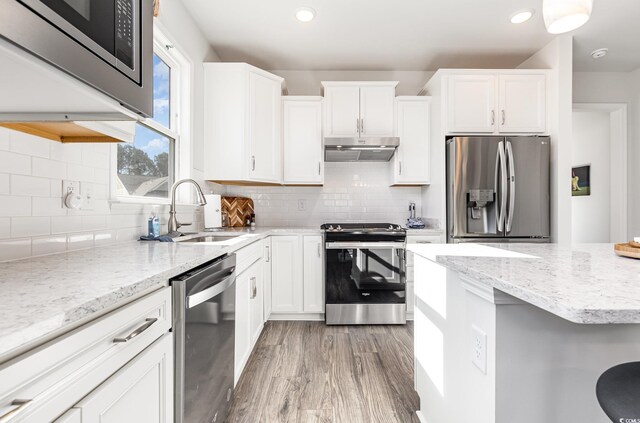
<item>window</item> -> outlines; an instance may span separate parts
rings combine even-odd
[[[133,144],[117,144],[117,166],[115,184],[115,195],[120,198],[140,199],[144,198],[169,199],[169,191],[175,179],[176,171],[176,153],[179,140],[179,131],[177,127],[178,81],[179,66],[169,53],[170,48],[166,44],[156,43],[153,58],[153,116],[137,124]]]

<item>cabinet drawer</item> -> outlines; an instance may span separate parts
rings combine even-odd
[[[249,245],[242,248],[236,252],[236,274],[239,275],[243,272],[263,256],[263,248],[262,250],[263,243],[256,241]]]
[[[12,415],[12,421],[51,421],[60,416],[87,394],[171,328],[171,289],[166,287],[97,319],[32,351],[6,363],[0,369],[0,417],[19,407]],[[15,400],[30,400],[21,406],[12,405]]]

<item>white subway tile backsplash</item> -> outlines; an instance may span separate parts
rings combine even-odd
[[[51,159],[67,163],[83,164],[82,149],[82,144],[74,144],[52,143],[51,146]]]
[[[67,237],[63,235],[58,236],[52,236],[32,239],[32,255],[37,256],[41,255],[58,253],[66,251],[67,247]]]
[[[10,193],[10,175],[8,174],[0,174],[0,195],[9,195]]]
[[[50,148],[52,141],[21,132],[11,131],[10,139],[11,137],[11,151],[22,154],[46,158],[50,158]]]
[[[32,216],[67,216],[67,210],[62,204],[62,197],[32,197]]]
[[[31,197],[26,197],[10,196],[0,195],[0,217],[31,216]]]
[[[27,257],[31,255],[31,238],[25,239],[0,240],[0,261],[12,260]]]
[[[10,141],[11,131],[5,128],[0,127],[0,150],[10,150]]]
[[[32,176],[44,177],[54,179],[62,179],[66,178],[67,171],[67,167],[66,163],[58,161],[36,157],[32,157]]]
[[[11,238],[18,238],[47,235],[51,233],[51,217],[11,217]]]
[[[0,151],[0,171],[5,172],[10,174],[31,175],[31,157],[27,155],[22,154],[18,154],[7,151]]]
[[[10,222],[10,218],[0,218],[0,239],[3,239],[10,238],[10,233],[11,227]]]
[[[11,175],[11,194],[15,196],[50,196],[51,188],[50,179],[29,176],[17,175]]]
[[[94,245],[94,237],[93,233],[87,233],[85,234],[73,234],[67,236],[67,250],[72,251],[70,250],[75,250],[93,247]]]
[[[113,230],[107,230],[94,233],[94,240],[95,246],[107,245],[115,243],[117,240],[117,231]]]
[[[90,167],[82,165],[74,164],[67,164],[67,178],[71,180],[89,182],[93,182],[94,174],[94,169]]]
[[[94,231],[99,230],[106,229],[106,216],[102,215],[94,215],[90,216],[82,216],[82,231]]]
[[[60,216],[58,217],[51,217],[51,234],[63,234],[81,231],[82,221],[82,216]]]

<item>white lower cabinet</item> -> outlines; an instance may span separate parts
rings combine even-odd
[[[246,267],[241,268],[241,273],[236,277],[235,334],[234,377],[234,384],[238,381],[264,326],[264,305],[262,240],[238,251],[236,256],[243,257],[244,263],[253,262]]]
[[[300,236],[295,235],[293,236],[271,236],[272,262],[272,313],[298,313],[303,312],[303,260],[301,240]]]
[[[103,423],[132,421],[145,423],[168,422],[173,421],[173,337],[170,331],[172,321],[171,288],[165,287],[101,317],[41,346],[27,354],[18,357],[0,367],[0,420],[15,422],[45,422],[56,421],[60,423],[97,422]],[[10,413],[11,418],[2,419]]]
[[[317,320],[324,311],[325,298],[324,293],[323,259],[324,251],[321,235],[295,235],[293,236],[271,236],[272,293],[272,318],[303,319],[311,318]]]
[[[80,421],[75,417],[70,421],[79,421],[83,423],[119,423],[127,421],[141,423],[170,423],[173,419],[173,343],[170,334],[166,334],[132,360],[79,403],[73,408],[80,411]]]
[[[264,321],[266,322],[270,317],[272,310],[272,276],[271,253],[271,237],[268,237],[263,240],[263,276],[264,310]]]
[[[313,236],[304,236],[303,255],[304,255],[303,270],[303,311],[306,313],[324,313],[325,304],[324,289],[323,266],[323,255],[324,251],[323,244],[323,239],[321,235]]]

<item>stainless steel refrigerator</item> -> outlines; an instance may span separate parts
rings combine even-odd
[[[447,242],[549,242],[550,226],[549,167],[550,142],[549,137],[523,136],[504,137],[488,136],[484,137],[456,137],[447,140]]]

